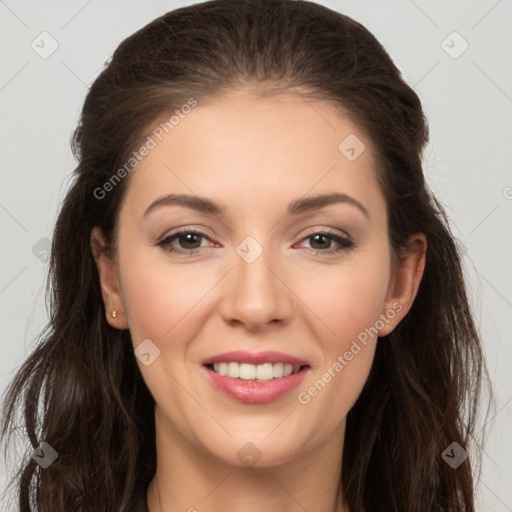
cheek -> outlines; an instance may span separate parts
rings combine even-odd
[[[349,344],[346,351],[341,351],[327,364],[323,370],[316,373],[299,391],[297,395],[297,400],[300,405],[302,414],[311,419],[321,417],[322,421],[316,433],[319,439],[329,435],[339,424],[343,422],[349,412],[356,402],[368,378],[373,361],[376,345],[374,340],[366,345],[357,342],[353,345]],[[350,354],[350,360],[346,357]]]
[[[326,275],[321,282],[316,279],[316,310],[320,312],[321,317],[330,328],[333,340],[337,340],[336,345],[340,348],[367,328],[375,324],[381,314],[389,283],[389,268],[388,261],[369,254],[367,258],[361,258],[352,264],[341,268],[339,272],[335,272]]]
[[[123,294],[126,310],[126,314],[131,334],[135,345],[142,339],[148,338],[158,344],[156,340],[162,338],[166,331],[172,327],[174,305],[177,301],[177,297],[173,297],[172,292],[163,293],[161,280],[157,280],[148,269],[142,270],[134,269],[129,271],[129,275],[123,282]]]
[[[388,260],[376,254],[367,253],[365,258],[360,258],[353,264],[342,268],[333,277],[316,280],[317,301],[316,306],[323,321],[330,329],[330,334],[322,336],[321,344],[324,355],[321,365],[301,387],[298,401],[312,413],[325,414],[326,409],[332,413],[325,415],[325,426],[326,432],[345,416],[356,401],[366,382],[373,362],[377,340],[377,326],[388,286],[389,272]]]
[[[190,271],[180,271],[179,266],[172,266],[166,261],[165,253],[159,254],[160,250],[152,247],[139,248],[127,246],[123,249],[125,256],[120,262],[123,297],[128,322],[135,346],[142,339],[149,338],[159,345],[179,330],[182,324],[186,324],[186,315],[190,312],[207,290],[209,281],[198,271],[192,281]]]

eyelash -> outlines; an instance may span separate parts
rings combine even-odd
[[[351,251],[355,245],[352,239],[344,237],[325,231],[320,231],[318,232],[314,232],[302,238],[301,241],[302,241],[312,238],[317,235],[321,235],[338,243],[340,246],[334,249],[320,250],[311,249],[309,250],[317,254],[333,255],[342,251]],[[195,235],[209,239],[207,235],[198,231],[187,229],[183,229],[168,236],[159,241],[156,245],[160,247],[166,252],[191,256],[194,254],[201,252],[201,249],[208,249],[206,248],[188,250],[171,247],[170,243],[183,235],[190,234]]]

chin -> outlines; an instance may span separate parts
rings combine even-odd
[[[255,438],[251,442],[246,435],[243,440],[238,440],[234,439],[230,444],[222,447],[216,446],[214,450],[209,450],[205,447],[210,452],[212,456],[231,466],[252,468],[275,467],[289,462],[294,459],[300,447],[296,445],[290,446],[283,446],[283,442],[270,442],[263,437],[261,439]]]

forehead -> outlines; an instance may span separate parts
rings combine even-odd
[[[265,198],[282,198],[283,204],[301,196],[331,191],[350,193],[374,202],[379,192],[374,169],[374,154],[372,143],[360,128],[331,103],[305,98],[299,95],[287,94],[262,98],[247,93],[235,92],[221,98],[200,102],[196,106],[177,117],[174,124],[166,123],[173,113],[154,123],[160,137],[155,136],[155,128],[150,135],[155,142],[154,146],[132,171],[129,190],[130,200],[142,207],[158,195],[174,192],[206,196],[233,203],[238,199],[247,210],[255,206]]]

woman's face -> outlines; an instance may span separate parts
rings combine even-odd
[[[227,97],[196,106],[168,133],[153,138],[156,144],[133,170],[119,216],[117,265],[101,273],[106,304],[119,313],[108,321],[117,328],[129,327],[141,373],[156,402],[157,431],[194,452],[232,464],[276,465],[326,445],[341,449],[346,415],[357,399],[368,376],[379,336],[388,334],[409,309],[411,290],[399,284],[391,273],[385,200],[376,180],[373,146],[358,128],[327,104],[290,95],[261,99],[234,92]],[[290,365],[298,373],[281,377]],[[117,277],[108,285],[108,274]],[[337,200],[324,200],[339,193]]]

